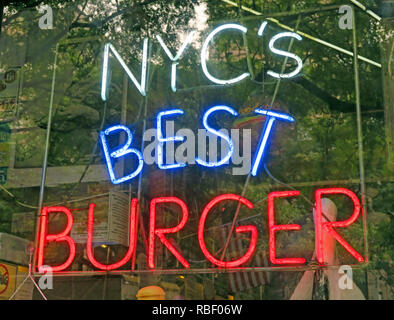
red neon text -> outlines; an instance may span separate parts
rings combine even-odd
[[[360,263],[366,260],[336,232],[333,228],[346,228],[353,224],[358,218],[360,214],[361,206],[357,196],[350,190],[341,188],[317,189],[315,193],[316,207],[316,217],[315,221],[316,235],[316,254],[319,264],[323,264],[325,250],[323,240],[323,231],[327,232],[334,238]],[[187,205],[180,199],[175,197],[161,197],[151,199],[149,213],[149,231],[146,244],[148,253],[148,268],[155,269],[155,243],[157,238],[185,268],[190,268],[190,264],[182,254],[176,242],[172,239],[168,239],[165,235],[179,233],[187,223],[189,214]],[[73,216],[70,210],[65,207],[43,207],[39,223],[36,263],[34,270],[39,270],[44,264],[45,247],[50,242],[64,242],[68,245],[69,253],[64,263],[56,266],[51,266],[53,272],[62,272],[68,269],[74,260],[76,253],[76,246],[74,241],[70,236],[70,232],[73,226]],[[223,194],[212,199],[204,208],[199,221],[197,230],[199,246],[206,259],[219,268],[237,268],[247,266],[255,252],[258,240],[258,232],[256,227],[252,225],[246,225],[235,227],[235,233],[248,233],[249,246],[243,256],[235,260],[227,261],[221,260],[208,250],[204,237],[207,217],[219,203],[226,201],[235,201],[251,210],[254,206],[250,201],[238,195],[232,194]],[[101,271],[117,270],[129,262],[136,250],[138,229],[139,205],[137,199],[132,199],[130,207],[129,230],[129,240],[128,249],[124,257],[114,264],[103,264],[94,257],[93,242],[94,216],[95,204],[90,204],[89,209],[86,247],[88,259],[93,266]],[[294,197],[300,195],[299,191],[281,191],[268,194],[268,225],[269,257],[272,264],[277,265],[297,265],[306,263],[305,258],[276,258],[275,236],[277,231],[298,231],[302,228],[297,224],[285,224],[279,225],[275,224],[275,198]],[[323,195],[342,194],[352,199],[354,208],[353,213],[346,221],[323,221],[323,216],[321,200]],[[156,220],[158,212],[157,207],[165,205],[178,205],[182,215],[177,225],[165,228],[156,228]],[[51,213],[62,213],[66,215],[67,221],[65,229],[57,234],[48,234],[48,218]]]
[[[69,235],[73,225],[73,218],[72,214],[68,208],[64,207],[44,207],[42,210],[40,220],[40,230],[38,243],[37,258],[37,269],[44,272],[46,268],[43,266],[44,252],[44,248],[47,243],[52,241],[59,242],[66,242],[69,247],[69,255],[66,261],[62,264],[58,266],[52,266],[52,272],[57,272],[62,271],[68,268],[72,263],[75,257],[76,251],[75,243]],[[63,232],[58,234],[48,235],[47,232],[48,223],[47,222],[49,213],[64,213],[67,218],[67,223],[66,227]]]
[[[249,201],[243,197],[232,194],[225,194],[215,198],[206,205],[200,218],[198,230],[198,238],[201,250],[206,258],[215,265],[216,265],[222,268],[235,268],[240,266],[246,263],[251,258],[255,251],[258,237],[258,232],[255,226],[250,225],[246,226],[240,226],[235,229],[235,233],[240,233],[251,232],[251,237],[250,244],[248,249],[244,256],[236,260],[232,261],[224,261],[216,259],[208,250],[205,244],[204,236],[204,232],[206,219],[208,214],[214,206],[221,202],[225,200],[231,200],[240,202],[246,206],[250,209],[253,209],[253,204]]]
[[[356,195],[351,191],[347,189],[341,188],[330,188],[326,189],[320,189],[316,190],[315,194],[316,210],[316,240],[317,246],[316,250],[317,254],[317,259],[320,264],[324,264],[324,256],[323,252],[324,248],[323,241],[323,235],[322,230],[323,228],[332,236],[359,262],[364,262],[364,258],[341,237],[333,228],[338,227],[344,228],[349,226],[355,222],[359,216],[361,207],[360,203]],[[348,219],[343,221],[327,222],[322,222],[322,207],[321,203],[322,195],[326,194],[342,194],[348,196],[352,201],[354,206],[354,210],[352,215]]]
[[[275,225],[274,212],[274,199],[282,197],[292,197],[297,196],[301,193],[298,191],[284,191],[282,192],[273,192],[268,195],[268,214],[269,236],[269,253],[270,261],[274,264],[303,264],[307,261],[303,258],[284,258],[278,259],[276,258],[275,239],[275,232],[280,231],[290,231],[295,230],[297,231],[301,229],[301,226],[297,224]]]
[[[138,210],[138,199],[133,199],[131,202],[130,214],[129,223],[130,223],[129,228],[129,247],[127,252],[125,256],[121,260],[116,263],[109,265],[105,265],[97,261],[94,256],[93,247],[93,230],[94,212],[95,204],[90,204],[89,209],[88,223],[87,246],[87,255],[89,260],[95,267],[99,269],[108,271],[118,269],[129,261],[136,247],[137,233],[136,226]]]
[[[183,201],[178,198],[174,197],[163,197],[161,198],[155,198],[151,201],[150,206],[150,216],[149,239],[148,264],[151,269],[155,269],[155,257],[154,253],[155,249],[155,236],[157,236],[160,240],[176,258],[185,268],[189,268],[190,266],[188,262],[184,258],[166,238],[164,234],[175,233],[181,230],[185,225],[187,221],[188,217],[188,209],[186,205]],[[155,225],[156,219],[156,208],[157,204],[161,204],[164,203],[174,203],[180,206],[182,211],[182,217],[181,221],[177,226],[170,228],[166,228],[156,229]]]

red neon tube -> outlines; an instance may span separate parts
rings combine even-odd
[[[47,242],[67,242],[69,249],[69,255],[66,261],[62,264],[58,266],[52,266],[50,271],[55,272],[62,271],[68,268],[72,263],[75,257],[76,252],[76,248],[75,243],[69,235],[73,225],[73,216],[69,209],[65,207],[44,207],[41,212],[40,221],[40,229],[38,246],[37,263],[37,268],[39,272],[44,272],[47,268],[43,267],[44,253],[45,246]],[[56,234],[47,235],[48,214],[54,212],[59,213],[61,212],[65,214],[67,218],[67,223],[66,227],[63,232]]]
[[[328,232],[360,263],[365,261],[363,257],[340,236],[333,228],[340,227],[344,228],[349,226],[355,222],[358,218],[360,213],[361,207],[359,200],[355,194],[350,190],[343,188],[328,188],[326,189],[319,189],[315,191],[316,211],[316,219],[317,257],[319,264],[324,264],[324,256],[323,252],[324,248],[323,241],[323,235],[322,230],[323,228]],[[326,194],[342,194],[348,196],[352,200],[354,207],[351,217],[346,220],[342,221],[328,222],[323,222],[322,217],[322,206],[321,202],[322,196]]]
[[[174,197],[161,197],[152,199],[150,206],[150,221],[149,232],[148,255],[148,264],[149,268],[154,269],[155,267],[155,236],[157,236],[163,244],[176,258],[185,268],[190,268],[190,265],[185,259],[167,239],[166,240],[165,234],[175,233],[181,230],[185,225],[187,221],[188,217],[188,209],[185,203],[181,199]],[[182,217],[181,221],[177,226],[170,228],[162,228],[156,229],[155,225],[156,217],[156,206],[163,203],[174,203],[180,206],[182,211]]]
[[[129,229],[129,245],[128,250],[125,256],[119,261],[113,264],[108,265],[100,263],[95,259],[93,249],[93,232],[94,216],[94,212],[95,204],[90,204],[89,209],[88,223],[87,244],[87,255],[90,262],[98,269],[107,271],[114,270],[119,268],[128,262],[136,249],[136,245],[137,235],[136,225],[138,210],[138,199],[132,199],[130,208]]]
[[[270,261],[274,264],[303,264],[307,261],[303,258],[282,258],[280,259],[276,258],[275,237],[275,232],[280,231],[291,231],[295,230],[298,231],[301,229],[301,226],[297,224],[275,225],[275,215],[274,202],[275,198],[286,197],[292,197],[297,196],[301,193],[298,191],[285,191],[281,192],[273,192],[268,195],[268,213],[269,235],[269,253]]]
[[[258,237],[258,232],[255,226],[250,225],[237,227],[235,230],[236,233],[240,233],[251,232],[251,237],[250,244],[248,249],[244,256],[236,260],[230,261],[225,261],[217,259],[209,252],[206,246],[204,238],[204,230],[207,216],[213,207],[219,203],[226,200],[232,200],[240,202],[246,206],[250,209],[253,209],[253,204],[246,199],[240,196],[233,194],[225,194],[217,197],[210,201],[204,209],[202,214],[200,218],[198,229],[198,239],[200,247],[203,253],[208,260],[212,263],[222,268],[235,268],[240,266],[244,264],[250,260],[255,251]]]

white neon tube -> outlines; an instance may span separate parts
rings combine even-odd
[[[211,32],[208,36],[203,45],[201,53],[201,63],[203,71],[206,77],[214,83],[222,85],[232,84],[241,81],[251,75],[249,73],[245,73],[235,78],[228,80],[222,80],[216,78],[210,74],[207,68],[206,62],[208,54],[208,47],[215,35],[224,30],[233,29],[238,30],[246,34],[247,32],[247,28],[241,25],[237,24],[225,24],[218,27]]]
[[[101,96],[104,101],[107,101],[108,74],[109,52],[110,50],[119,62],[124,70],[127,74],[138,90],[142,94],[140,95],[146,96],[146,83],[147,73],[148,51],[148,38],[145,38],[143,42],[143,54],[142,58],[141,79],[141,83],[139,83],[130,70],[113,45],[109,43],[105,45],[104,50],[103,68],[102,77],[102,81]]]
[[[178,63],[173,63],[171,67],[171,88],[173,92],[175,92],[177,91],[176,84],[177,68]]]
[[[274,36],[270,41],[269,43],[269,47],[272,52],[279,55],[288,57],[296,60],[298,65],[296,69],[292,72],[287,74],[279,74],[270,70],[266,73],[269,75],[276,78],[291,78],[295,76],[302,70],[303,64],[302,60],[296,55],[292,53],[274,48],[274,45],[276,41],[282,38],[287,37],[291,37],[296,39],[300,41],[303,40],[301,36],[295,33],[289,32],[284,32]]]
[[[359,2],[355,0],[350,0],[350,1],[364,11],[368,14],[375,19],[380,22],[382,19],[382,18]]]
[[[264,21],[261,25],[258,31],[258,36],[260,36],[260,38],[263,34],[268,23],[267,21]]]
[[[164,42],[160,35],[155,36],[163,49],[172,62],[176,62],[179,60],[186,48],[190,43],[196,32],[197,31],[192,31],[187,37],[185,41],[182,45],[177,52],[177,53],[174,57],[173,55],[167,46]],[[176,93],[176,80],[177,70],[176,70],[178,63],[173,63],[171,69],[171,87],[174,93],[175,91]]]
[[[107,100],[106,91],[107,91],[108,73],[108,64],[109,48],[110,44],[106,44],[104,47],[103,67],[102,72],[102,78],[101,97],[103,101],[106,101]]]

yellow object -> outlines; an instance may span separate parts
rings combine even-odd
[[[16,266],[0,262],[0,300],[6,300],[10,298],[13,293],[15,289],[16,280],[17,268]]]
[[[165,300],[165,292],[161,287],[155,286],[149,286],[147,287],[141,288],[138,292],[136,296],[138,300]]]

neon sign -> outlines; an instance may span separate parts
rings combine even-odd
[[[174,142],[180,142],[184,141],[184,137],[180,136],[167,137],[165,138],[163,137],[162,128],[162,118],[166,116],[177,115],[183,115],[184,111],[180,109],[175,109],[171,110],[165,111],[159,113],[157,116],[157,135],[159,143],[158,146],[158,165],[160,169],[171,169],[176,168],[183,167],[186,165],[182,163],[180,164],[164,165],[164,151],[163,151],[165,143],[173,141]]]
[[[360,203],[356,195],[350,190],[342,188],[329,188],[315,190],[316,213],[315,236],[317,245],[316,249],[318,264],[325,265],[323,258],[325,251],[322,231],[326,230],[333,236],[342,247],[360,263],[365,261],[364,257],[359,254],[355,249],[336,232],[334,228],[346,228],[352,225],[358,219],[361,209]],[[190,264],[185,256],[166,238],[166,234],[175,234],[184,228],[188,221],[189,212],[187,204],[182,200],[176,197],[159,197],[151,200],[149,208],[148,264],[148,268],[152,270],[156,269],[155,260],[155,251],[157,239],[170,251],[174,258],[186,269],[190,268]],[[43,271],[45,247],[52,242],[66,242],[69,253],[65,262],[56,266],[51,266],[53,273],[63,272],[68,270],[75,258],[76,248],[75,242],[70,236],[70,232],[73,225],[73,217],[69,209],[65,207],[44,207],[40,219],[39,240],[37,244],[37,262],[34,269]],[[235,233],[245,233],[249,242],[249,246],[243,256],[235,260],[226,261],[216,258],[214,254],[209,251],[206,245],[204,236],[207,217],[217,206],[225,201],[235,201],[252,210],[254,205],[244,197],[233,194],[222,194],[211,200],[203,209],[198,225],[198,241],[201,251],[207,260],[218,268],[230,269],[247,266],[256,250],[259,239],[259,234],[255,225],[245,225],[235,228]],[[129,262],[136,249],[136,245],[138,229],[136,224],[139,208],[138,199],[132,199],[130,207],[129,227],[129,246],[125,255],[118,262],[108,265],[98,262],[94,256],[92,246],[93,240],[94,216],[95,204],[89,204],[88,232],[86,246],[88,259],[98,271],[120,270],[125,264]],[[268,233],[269,255],[270,260],[273,265],[301,266],[306,264],[305,258],[278,258],[276,252],[276,232],[300,231],[301,226],[296,224],[276,225],[275,220],[275,199],[279,198],[296,197],[300,194],[299,191],[281,191],[279,192],[271,192],[268,196]],[[331,195],[333,194],[342,195],[351,199],[353,204],[353,211],[351,217],[342,221],[330,222],[322,221],[322,195]],[[157,206],[170,203],[177,205],[182,214],[178,225],[163,228],[156,228]],[[48,234],[48,216],[52,213],[62,213],[66,216],[67,222],[65,229],[57,234]]]
[[[141,95],[146,96],[146,83],[147,75],[148,53],[148,42],[149,40],[145,37],[143,45],[143,53],[141,75],[141,82],[139,83],[135,77],[117,51],[112,44],[106,44],[104,48],[103,69],[102,75],[101,96],[102,100],[105,101],[107,100],[108,74],[109,58],[109,52],[111,51],[119,62],[124,70],[137,88]]]
[[[267,148],[267,143],[273,128],[275,121],[278,120],[289,122],[293,122],[295,121],[293,117],[286,115],[282,113],[275,112],[270,110],[256,109],[255,112],[256,113],[264,115],[267,117],[257,152],[255,158],[251,173],[253,176],[257,176],[257,171],[264,154]]]
[[[288,74],[279,74],[270,70],[266,74],[270,75],[275,78],[291,78],[296,76],[301,70],[303,66],[303,62],[302,61],[299,57],[294,54],[281,50],[276,49],[274,46],[275,42],[280,39],[286,37],[291,37],[296,39],[300,41],[303,40],[301,36],[295,33],[288,32],[284,32],[277,35],[272,38],[269,43],[269,47],[272,52],[276,54],[288,57],[296,60],[298,65],[296,69],[292,72]]]
[[[159,35],[156,36],[157,39],[167,55],[173,63],[172,62],[171,73],[171,88],[173,92],[177,92],[176,83],[177,67],[178,63],[177,61],[179,60],[186,48],[190,43],[195,34],[195,31],[192,31],[187,37],[185,41],[181,47],[178,51],[175,57],[173,55],[170,51],[167,46]]]
[[[110,179],[113,184],[120,184],[131,180],[140,174],[143,166],[143,155],[137,149],[131,148],[132,135],[128,127],[117,125],[100,132],[100,138]],[[146,89],[148,58],[148,48],[149,38],[144,38],[141,71],[141,82],[137,80],[113,45],[108,43],[104,48],[101,95],[103,101],[107,100],[108,86],[109,52],[113,54],[138,90],[142,96],[146,96]],[[207,61],[210,46],[213,39],[223,32],[233,30],[246,34],[249,30],[240,24],[228,23],[217,27],[209,34],[203,44],[201,51],[201,67],[206,77],[215,84],[223,85],[234,84],[247,78],[251,74],[245,73],[232,79],[222,80],[212,75],[208,70]],[[208,123],[208,119],[212,114],[220,111],[229,113],[237,118],[238,112],[229,106],[212,106],[203,116],[203,125],[207,132],[218,137],[227,143],[229,149],[226,155],[219,161],[205,161],[196,156],[195,161],[198,165],[210,168],[222,166],[228,163],[234,153],[234,144],[230,137],[211,127]],[[290,122],[294,122],[294,117],[269,110],[255,109],[256,113],[266,116],[266,121],[250,174],[255,177],[267,150],[268,141],[276,120]],[[164,164],[164,147],[167,142],[183,142],[186,137],[178,136],[163,137],[162,125],[165,117],[183,115],[184,111],[180,109],[170,109],[158,113],[156,120],[156,126],[158,142],[157,151],[158,168],[165,170],[186,167],[185,163]],[[270,70],[268,74],[275,78],[290,78],[296,76],[302,70],[302,61],[299,57],[292,53],[276,49],[275,45],[278,40],[285,38],[295,38],[299,41],[303,39],[297,34],[289,32],[282,32],[273,37],[269,43],[270,50],[275,54],[296,60],[298,66],[292,73],[280,74]],[[175,56],[164,42],[160,35],[155,35],[158,42],[172,63],[171,72],[171,90],[176,93],[176,71],[178,63],[197,31],[192,31],[187,36],[185,40],[178,50]],[[120,178],[115,177],[113,161],[129,154],[133,154],[137,156],[139,163],[137,168],[131,173]],[[121,130],[126,133],[128,139],[126,144],[118,150],[110,152],[106,137]],[[258,30],[257,35],[262,38],[268,23],[264,21]]]
[[[233,115],[234,116],[238,116],[238,114],[235,110],[230,107],[226,106],[216,106],[211,108],[204,114],[203,119],[203,124],[206,130],[211,133],[218,136],[227,142],[229,146],[229,150],[227,154],[221,161],[217,162],[210,162],[210,163],[202,160],[198,158],[196,158],[196,163],[197,163],[203,166],[210,167],[218,167],[222,165],[226,164],[233,154],[234,148],[231,138],[210,127],[207,121],[208,121],[208,117],[213,113],[219,111],[225,111]]]
[[[147,67],[149,63],[148,58],[148,50],[149,38],[143,39],[142,59],[140,83],[130,70],[116,49],[111,43],[107,43],[104,48],[101,89],[101,96],[103,101],[106,101],[108,97],[108,81],[109,59],[109,54],[111,51],[142,96],[146,96]],[[214,37],[218,37],[220,33],[230,30],[236,30],[244,35],[248,32],[247,28],[239,24],[230,23],[216,27],[207,37],[203,44],[200,55],[202,71],[208,80],[218,85],[228,85],[237,83],[246,79],[250,76],[250,73],[246,72],[234,78],[225,80],[217,78],[208,70],[207,62],[209,54],[209,49]],[[275,48],[276,42],[284,38],[292,38],[301,41],[302,37],[296,33],[288,32],[283,32],[274,36],[269,43],[269,48],[273,54],[296,60],[297,65],[296,69],[290,73],[282,74],[269,70],[268,75],[277,78],[291,78],[296,76],[301,72],[303,65],[301,58],[294,54],[286,51]],[[164,42],[160,35],[156,35],[156,38],[166,54],[171,61],[171,88],[173,92],[177,91],[176,85],[177,69],[179,61],[186,49],[191,43],[197,31],[191,31],[186,38],[186,39],[177,52],[175,57]],[[262,37],[268,23],[264,20],[257,33],[258,37]]]
[[[216,78],[210,74],[207,67],[206,62],[208,54],[208,47],[210,43],[214,36],[224,30],[233,29],[239,30],[245,34],[247,33],[247,28],[237,24],[226,24],[217,28],[210,33],[203,45],[201,53],[201,63],[202,69],[206,77],[214,83],[222,85],[233,84],[242,80],[250,76],[250,73],[245,73],[235,78],[228,80],[221,80]]]
[[[365,258],[342,237],[337,233],[336,228],[348,228],[356,222],[361,212],[360,202],[355,194],[350,190],[342,188],[330,188],[315,190],[315,208],[316,212],[315,229],[316,256],[319,266],[325,266],[324,255],[326,251],[322,233],[328,233],[359,263],[365,262]],[[146,242],[147,263],[149,270],[156,270],[156,253],[158,243],[171,253],[174,259],[185,269],[190,269],[193,261],[181,252],[178,246],[169,236],[181,232],[189,222],[189,207],[182,199],[171,196],[162,196],[151,199],[146,214],[149,220]],[[133,146],[133,134],[126,125],[114,125],[100,132],[99,136],[110,180],[115,185],[130,181],[141,174],[144,166],[144,154]],[[220,194],[207,203],[201,212],[197,228],[198,246],[207,261],[212,264],[214,269],[231,269],[247,267],[253,257],[262,238],[256,226],[252,224],[237,226],[234,233],[243,235],[249,246],[241,257],[231,260],[218,259],[216,252],[211,252],[205,238],[207,218],[225,202],[231,201],[250,210],[254,208],[253,203],[242,196],[234,194]],[[45,251],[48,244],[53,242],[66,244],[68,248],[68,255],[62,264],[51,266],[52,273],[71,273],[70,268],[76,257],[76,244],[70,235],[74,222],[70,209],[63,207],[43,207],[39,222],[38,238],[34,270],[44,272]],[[137,250],[138,224],[140,205],[138,199],[134,198],[130,200],[128,246],[127,252],[116,263],[105,264],[95,257],[93,247],[94,218],[96,206],[93,202],[89,205],[86,246],[87,259],[96,270],[90,272],[106,272],[111,271],[128,272],[132,271],[122,269],[135,255]],[[276,240],[277,232],[297,232],[301,230],[301,226],[297,224],[278,224],[275,220],[275,200],[281,198],[296,197],[300,195],[300,191],[279,191],[268,194],[267,215],[268,219],[267,232],[269,259],[273,266],[303,266],[307,263],[306,259],[299,257],[278,257]],[[217,119],[220,115],[227,114],[235,118],[240,116],[235,109],[226,105],[216,105],[208,108],[202,116],[202,126],[207,133],[220,139],[227,147],[226,153],[218,159],[207,161],[200,156],[193,155],[196,165],[207,168],[215,168],[227,165],[234,155],[234,144],[233,137],[211,126],[213,118]],[[157,167],[162,170],[182,169],[188,165],[187,161],[176,160],[168,164],[163,153],[167,144],[185,142],[185,136],[171,133],[163,129],[169,120],[184,116],[185,111],[180,108],[169,108],[159,112],[156,116],[155,127],[157,139]],[[101,97],[105,102],[108,97],[108,73],[110,52],[116,58],[141,95],[146,96],[147,92],[148,47],[149,39],[145,38],[143,42],[140,82],[133,74],[112,44],[105,44],[101,89]],[[269,109],[255,108],[253,113],[266,118],[249,173],[253,177],[257,175],[268,152],[270,138],[277,122],[295,123],[295,119],[290,115]],[[233,84],[247,79],[250,75],[246,72],[232,79],[220,79],[209,71],[207,64],[209,49],[214,39],[224,31],[234,30],[244,35],[248,32],[247,28],[239,24],[231,23],[216,27],[207,37],[201,49],[201,65],[204,75],[212,82],[219,85]],[[334,194],[345,196],[352,201],[353,211],[349,219],[341,221],[323,221],[322,196]],[[270,70],[267,75],[280,79],[288,79],[296,76],[301,72],[303,65],[302,60],[293,53],[277,49],[277,42],[284,38],[291,38],[301,41],[299,34],[288,32],[276,34],[269,42],[269,47],[272,53],[295,60],[298,65],[294,71],[287,73],[280,73]],[[196,32],[192,30],[174,55],[159,35],[155,37],[171,62],[171,91],[177,92],[177,66],[186,49],[191,43]],[[180,214],[177,224],[158,228],[156,222],[161,211],[157,207],[172,204]],[[55,213],[63,213],[67,221],[64,230],[56,234],[48,234],[49,215]],[[133,171],[118,177],[114,169],[116,162],[126,157],[134,159]],[[126,137],[122,145],[113,146],[111,142],[120,134]],[[263,37],[267,26],[266,20],[260,26],[257,33],[259,37]]]
[[[115,125],[99,133],[110,178],[113,184],[118,184],[132,180],[141,173],[143,166],[143,155],[139,150],[130,147],[132,140],[132,135],[130,131],[126,126],[120,125]],[[271,110],[256,109],[255,113],[265,116],[266,120],[256,155],[252,166],[251,175],[256,176],[260,165],[268,148],[268,140],[272,132],[275,121],[295,122],[294,118],[289,115]],[[184,115],[183,109],[170,109],[158,113],[156,117],[156,126],[158,142],[157,148],[158,168],[165,170],[186,167],[185,163],[164,164],[164,147],[166,143],[173,142],[184,142],[184,136],[174,136],[164,137],[162,129],[164,118],[171,116]],[[234,146],[231,138],[217,130],[213,129],[208,122],[209,117],[215,113],[226,112],[236,117],[239,114],[233,108],[222,105],[212,107],[205,112],[203,116],[203,125],[206,131],[222,139],[228,143],[229,150],[225,156],[219,161],[215,162],[208,162],[197,157],[195,160],[198,165],[211,168],[218,167],[228,163],[233,154]],[[138,158],[139,162],[138,167],[131,173],[122,177],[115,177],[113,160],[121,158],[132,153]],[[112,152],[108,145],[107,136],[120,131],[126,132],[127,138],[127,142],[116,150]]]
[[[143,165],[143,157],[140,151],[130,147],[132,140],[132,134],[129,129],[125,126],[121,125],[117,125],[107,129],[104,131],[100,132],[100,138],[104,153],[110,178],[113,184],[119,184],[126,181],[130,180],[137,176],[141,172]],[[129,154],[134,154],[138,157],[139,163],[137,169],[132,173],[118,179],[115,176],[113,163],[111,159],[117,159]],[[126,133],[127,137],[127,141],[125,145],[117,150],[110,153],[107,141],[105,137],[116,131],[122,131]]]

